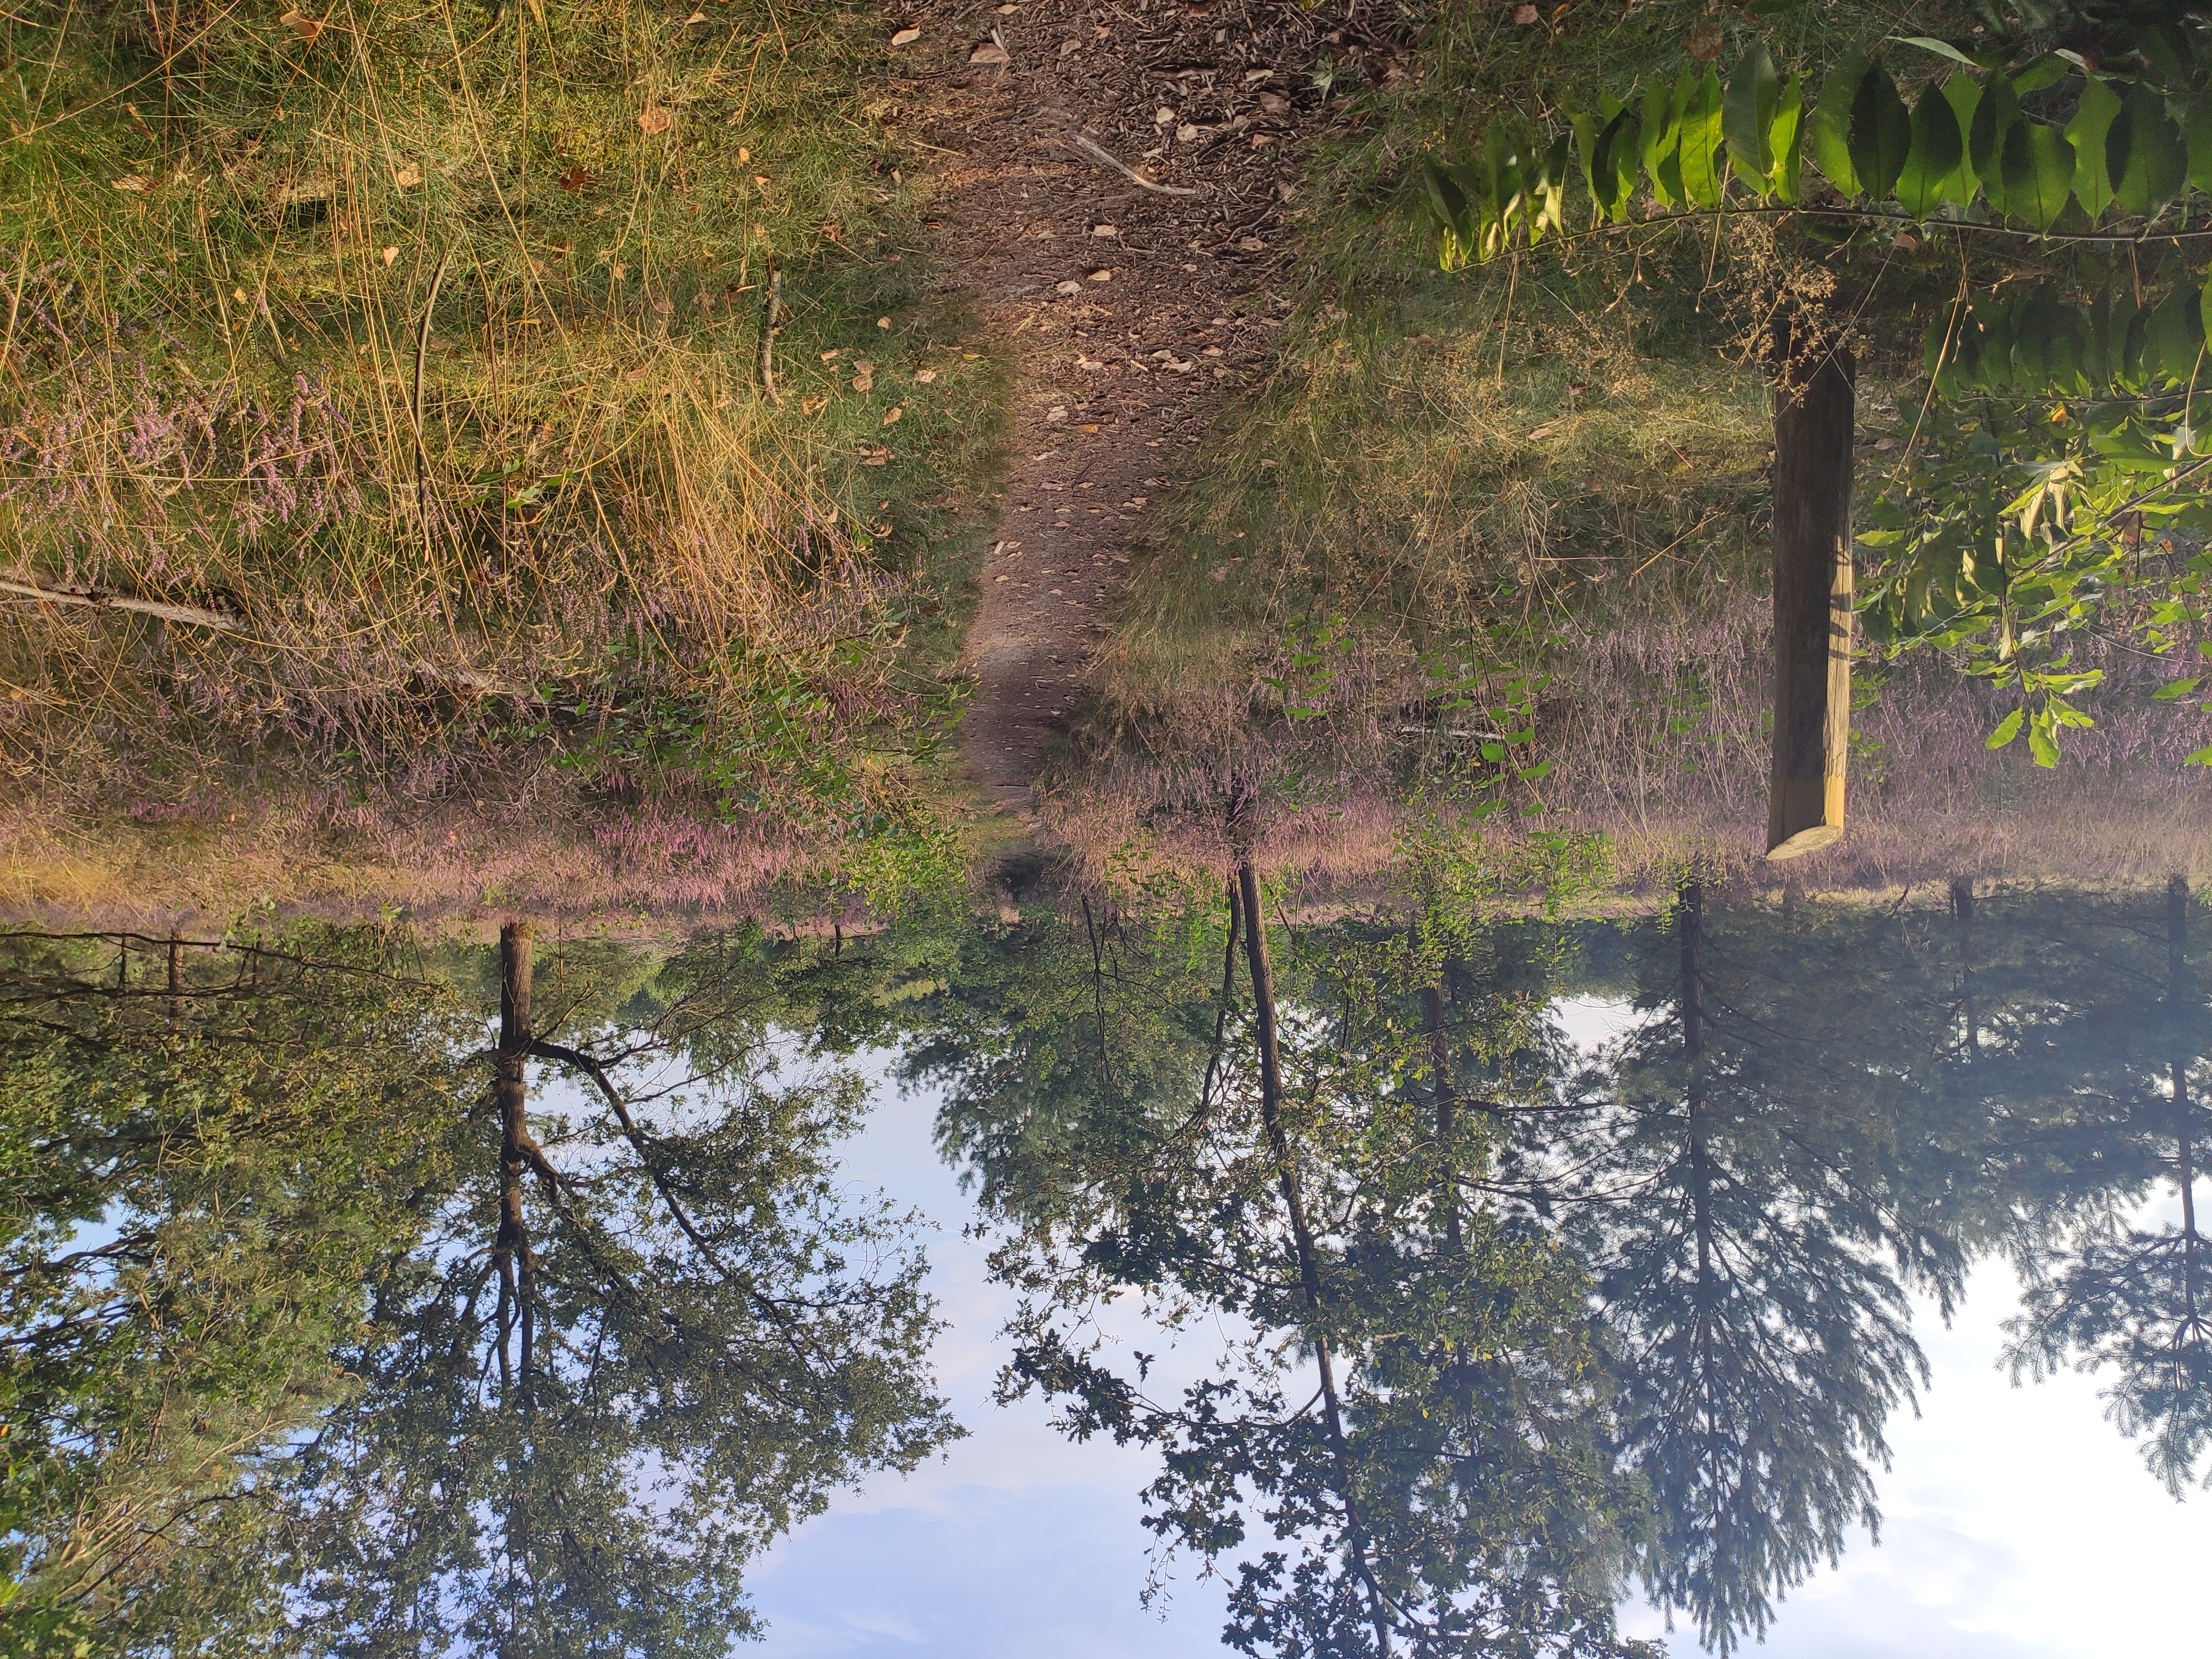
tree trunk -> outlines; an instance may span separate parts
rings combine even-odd
[[[1774,703],[1767,857],[1795,858],[1832,843],[1843,835],[1850,696],[1853,573],[1850,526],[1855,422],[1855,368],[1850,353],[1838,346],[1826,349],[1819,362],[1786,377],[1795,389],[1777,388],[1773,423],[1772,524]],[[1790,367],[1790,336],[1786,324],[1777,327],[1777,362]]]
[[[532,957],[531,924],[520,921],[503,924],[501,933],[501,1030],[495,1058],[495,1100],[501,1131],[501,1209],[494,1255],[501,1273],[503,1301],[511,1293],[520,1328],[519,1365],[523,1403],[528,1405],[533,1359],[535,1312],[534,1261],[530,1247],[522,1193],[528,1148],[526,1060],[532,1037],[531,1004]],[[507,1349],[507,1329],[500,1336],[502,1358]]]
[[[1949,883],[1949,894],[1957,926],[1965,1043],[1962,1058],[1966,1064],[1973,1063],[1978,1049],[1978,1022],[1972,994],[1974,897],[1972,878],[1954,876]]]
[[[1455,1127],[1456,1103],[1450,1068],[1450,1041],[1445,1021],[1441,986],[1432,985],[1422,988],[1421,998],[1434,1078],[1435,1131],[1437,1146],[1446,1160],[1451,1159]],[[1445,1163],[1437,1200],[1443,1206],[1445,1240],[1448,1249],[1456,1255],[1462,1243],[1458,1203],[1456,1164]]]
[[[1699,1394],[1704,1433],[1709,1446],[1717,1440],[1721,1428],[1717,1402],[1717,1363],[1713,1336],[1716,1297],[1711,1249],[1712,1224],[1711,1205],[1713,1170],[1707,1143],[1703,1055],[1705,1048],[1703,1012],[1703,889],[1693,881],[1684,884],[1678,895],[1680,963],[1680,1001],[1686,1064],[1685,1082],[1698,1278],[1696,1341],[1701,1382]]]
[[[1369,1560],[1352,1466],[1327,1337],[1321,1328],[1322,1299],[1318,1263],[1282,1115],[1283,1091],[1273,984],[1255,870],[1248,860],[1237,870],[1249,971],[1253,982],[1262,1090],[1262,1121],[1291,1228],[1304,1297],[1313,1324],[1310,1334],[1316,1353],[1327,1430],[1335,1459],[1355,1570],[1367,1592],[1378,1651],[1386,1659],[1391,1651],[1389,1618]]]
[[[2169,878],[2166,908],[2168,959],[2167,1006],[2171,1033],[2170,1064],[2178,1147],[2176,1174],[2183,1210],[2182,1241],[2185,1311],[2192,1334],[2197,1324],[2197,1239],[2194,1208],[2193,1125],[2186,1082],[2189,1050],[2185,975],[2186,929],[2189,892],[2186,877],[2176,873]]]

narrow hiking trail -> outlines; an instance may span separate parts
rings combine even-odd
[[[1280,210],[1295,195],[1294,138],[1323,96],[1310,70],[1320,54],[1378,58],[1390,74],[1401,60],[1330,12],[1239,0],[1212,3],[1039,0],[1035,3],[917,5],[903,14],[891,68],[905,101],[895,119],[932,162],[939,207],[932,226],[940,270],[976,305],[988,336],[1014,354],[1007,465],[965,659],[979,683],[963,728],[967,768],[1005,811],[1034,822],[1033,785],[1053,739],[1085,700],[1091,659],[1150,512],[1187,477],[1194,450],[1220,396],[1266,368],[1285,306],[1267,288],[1281,266]]]

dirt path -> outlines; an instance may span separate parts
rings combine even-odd
[[[1054,735],[1083,702],[1091,653],[1149,510],[1176,485],[1218,396],[1266,362],[1277,315],[1262,288],[1278,263],[1279,211],[1292,193],[1291,140],[1318,95],[1310,70],[1319,51],[1360,52],[1329,14],[1273,4],[1040,2],[1032,4],[917,6],[903,21],[921,36],[892,53],[915,97],[903,119],[938,170],[940,264],[1017,354],[1008,470],[966,658],[980,683],[963,728],[968,768],[1003,809],[1032,817],[1032,785]],[[1175,195],[1137,185],[1104,157],[1114,158]]]

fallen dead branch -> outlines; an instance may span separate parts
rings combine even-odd
[[[1079,131],[1066,136],[1065,142],[1091,160],[1117,172],[1143,190],[1162,194],[1182,197],[1194,197],[1202,193],[1197,188],[1163,185],[1146,178]]]
[[[237,617],[209,609],[138,599],[81,585],[0,578],[0,592],[52,603],[147,615],[168,622],[210,628],[219,631],[235,633],[244,625]]]

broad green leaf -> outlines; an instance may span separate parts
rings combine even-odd
[[[1640,151],[1640,124],[1634,108],[1624,108],[1613,116],[1598,134],[1595,162],[1593,195],[1600,209],[1608,214],[1615,222],[1625,222],[1638,168]]]
[[[1803,88],[1801,77],[1793,73],[1783,87],[1769,131],[1769,145],[1775,161],[1767,178],[1770,190],[1785,204],[1794,204],[1799,200],[1801,191],[1802,109]]]
[[[1725,149],[1721,129],[1723,93],[1717,73],[1708,68],[1684,114],[1680,146],[1680,165],[1685,196],[1695,207],[1710,210],[1721,205],[1725,173]]]
[[[2112,119],[2106,135],[2106,165],[2113,198],[2124,212],[2136,215],[2153,214],[2172,199],[2187,179],[2187,154],[2180,136],[2167,116],[2162,95],[2142,82],[2136,82],[2120,95],[2121,108]]]
[[[2108,387],[2116,377],[2114,351],[2117,342],[2114,327],[2115,307],[2109,292],[2094,301],[2086,313],[2087,333],[2083,368],[2093,391]],[[2123,321],[2120,332],[2124,335],[2124,325]]]
[[[2167,683],[2153,694],[2155,701],[2173,701],[2192,694],[2203,682],[2202,678],[2179,679]]]
[[[1437,219],[1445,229],[1462,233],[1468,220],[1468,204],[1466,195],[1444,169],[1431,164],[1424,168],[1422,174],[1429,204]]]
[[[1887,71],[1879,63],[1870,64],[1852,97],[1849,143],[1852,167],[1865,193],[1877,200],[1890,196],[1906,161],[1912,138],[1911,118]]]
[[[1865,194],[1851,158],[1850,142],[1852,101],[1870,64],[1863,52],[1851,52],[1840,61],[1824,83],[1818,103],[1807,125],[1814,157],[1822,173],[1846,199]]]
[[[2014,91],[2021,95],[2026,95],[2056,84],[2069,72],[2071,65],[2067,58],[2056,52],[2046,52],[2014,71],[2011,77]]]
[[[1592,113],[1570,113],[1566,118],[1572,134],[1585,187],[1594,202],[1603,207],[1596,173],[1597,153],[1605,118]]]
[[[2212,94],[2200,94],[2191,104],[2187,116],[2185,147],[2188,180],[2198,190],[2212,194]]]
[[[2187,76],[2196,68],[2188,35],[2170,23],[2147,21],[2136,25],[2133,30],[2133,45],[2160,79],[2171,79]],[[2138,5],[2137,11],[2150,11],[2166,9]]]
[[[1986,739],[1985,747],[1992,751],[2007,746],[2017,738],[2022,726],[2025,711],[2016,708],[2002,720]]]
[[[1555,234],[1564,232],[1564,206],[1566,185],[1573,164],[1571,153],[1572,134],[1564,131],[1556,137],[1547,151],[1534,160],[1534,176],[1531,182],[1531,204],[1530,239],[1532,246],[1540,239],[1545,226]]]
[[[2030,119],[2016,121],[2006,135],[2001,168],[2007,214],[2047,230],[2063,211],[2069,198],[2075,164],[2074,151],[2060,130]]]
[[[2186,765],[2212,766],[2212,746],[2208,746],[2192,752],[2185,757],[2183,763]]]
[[[1655,198],[1661,206],[1672,206],[1680,198],[1668,183],[1669,172],[1679,184],[1679,169],[1669,167],[1675,155],[1680,135],[1680,110],[1674,96],[1664,84],[1655,83],[1646,93],[1643,106],[1640,131],[1643,168],[1650,179]]]
[[[1489,225],[1486,225],[1485,257],[1493,257],[1512,238],[1518,221],[1526,216],[1523,147],[1516,134],[1499,118],[1493,118],[1486,137],[1483,154],[1484,193],[1491,208]]]
[[[2198,303],[2200,324],[2204,337],[2212,339],[2212,274],[2208,274],[2206,284],[2200,292]]]
[[[1686,143],[1691,107],[1697,102],[1700,82],[1689,66],[1685,66],[1675,82],[1668,106],[1673,135],[1672,143],[1663,147],[1658,177],[1670,202],[1688,202],[1685,187],[1683,152]]]
[[[1781,78],[1770,50],[1761,40],[1747,52],[1731,76],[1723,98],[1723,128],[1724,141],[1739,175],[1762,189],[1773,170],[1771,130],[1781,93]]]
[[[2059,752],[2053,729],[2055,723],[2046,711],[2039,711],[2028,724],[2027,738],[2032,757],[2036,765],[2047,769],[2055,768],[2058,763]]]
[[[2073,185],[2074,193],[2093,221],[2101,215],[2113,196],[2107,167],[2107,131],[2123,106],[2120,100],[2100,77],[2088,77],[2075,115],[2064,131],[2076,153],[2076,165]]]
[[[1905,162],[1896,185],[1898,198],[1906,211],[1922,218],[1930,216],[1946,195],[1945,186],[1952,179],[1964,156],[1964,140],[1951,106],[1940,88],[1930,86],[1923,91],[1911,118],[1911,141]]]
[[[2199,361],[2207,333],[2202,295],[2183,288],[2178,289],[2152,313],[2146,331],[2143,351],[2145,371],[2160,373],[2177,384],[2190,384],[2200,374]]]
[[[1943,84],[1944,96],[1951,105],[1961,135],[1970,134],[1983,91],[1979,81],[1967,73],[1953,74]],[[1980,184],[1971,155],[1964,155],[1948,183],[1948,198],[1962,206],[1971,203]]]
[[[2016,95],[2008,79],[2000,73],[1992,73],[1980,93],[1968,130],[1968,161],[1986,194],[1992,211],[2007,213],[2001,169],[2003,142],[2012,126],[2021,118]]]
[[[1908,45],[1950,59],[1970,69],[1974,67],[1974,61],[1959,48],[1942,40],[1923,36],[1889,37],[1899,44]]]

